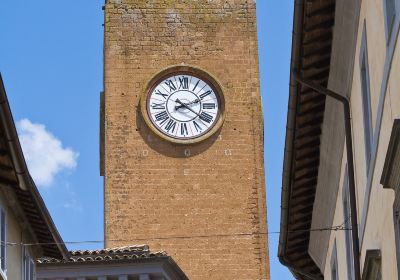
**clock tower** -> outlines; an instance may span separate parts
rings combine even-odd
[[[143,243],[149,244],[151,248],[167,251],[190,278],[195,280],[214,279],[269,279],[269,266],[267,238],[266,207],[263,156],[263,121],[259,83],[255,1],[243,0],[153,0],[107,0],[105,5],[104,72],[104,90],[101,101],[101,173],[104,177],[105,223],[105,246],[112,247]]]

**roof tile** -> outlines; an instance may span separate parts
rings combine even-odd
[[[148,245],[135,245],[133,246],[117,247],[113,248],[109,248],[94,250],[78,250],[69,252],[71,257],[68,260],[45,257],[38,259],[37,262],[39,264],[54,263],[67,263],[86,262],[107,261],[127,259],[140,259],[151,258],[164,257],[168,255],[163,251],[151,252]]]

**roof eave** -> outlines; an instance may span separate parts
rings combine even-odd
[[[7,142],[19,184],[18,184],[21,189],[25,191],[29,191],[37,204],[46,224],[49,229],[62,257],[67,259],[68,255],[68,251],[61,237],[56,228],[54,223],[42,198],[39,193],[37,188],[29,173],[22,150],[9,104],[6,93],[2,77],[0,72],[0,118],[5,130]]]
[[[284,158],[282,181],[281,208],[281,216],[280,235],[278,251],[278,256],[281,263],[288,267],[294,276],[298,279],[302,279],[306,280],[313,279],[321,279],[322,275],[317,272],[314,275],[310,270],[306,271],[305,269],[301,268],[293,262],[288,254],[289,222],[290,209],[291,205],[291,198],[293,190],[293,177],[295,172],[294,161],[296,134],[296,126],[298,121],[299,99],[299,92],[301,89],[296,80],[296,75],[301,73],[303,54],[302,52],[303,36],[306,26],[304,26],[306,18],[304,19],[305,11],[311,7],[305,7],[306,3],[304,0],[295,0],[294,8],[293,28],[290,73],[289,96],[287,122],[285,143]],[[312,264],[311,266],[315,271],[320,270],[308,255]],[[308,251],[304,253],[308,254]]]
[[[299,53],[301,42],[301,33],[303,18],[303,10],[304,0],[295,0],[292,40],[291,61],[290,71],[289,94],[288,111],[285,142],[284,157],[282,181],[281,208],[281,216],[280,233],[278,252],[278,256],[281,262],[290,268],[290,264],[286,257],[286,243],[288,227],[288,212],[291,182],[290,184],[292,165],[293,145],[296,114],[297,93],[297,83],[295,79],[294,74],[297,70],[299,62]]]

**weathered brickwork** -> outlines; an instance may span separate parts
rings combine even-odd
[[[255,18],[255,1],[218,0],[169,0],[148,1],[138,0],[109,0],[105,7],[105,129],[104,147],[105,203],[105,232],[106,246],[110,247],[141,243],[148,243],[152,249],[165,249],[178,263],[190,279],[269,279],[263,150],[263,129],[258,66],[257,40]],[[206,141],[188,146],[169,143],[155,136],[145,124],[140,113],[139,98],[147,83],[156,73],[167,67],[181,64],[196,66],[215,76],[223,86],[226,105],[226,116],[222,129]]]

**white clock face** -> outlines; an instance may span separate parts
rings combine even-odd
[[[163,79],[154,86],[148,96],[147,103],[147,110],[149,118],[155,127],[162,133],[170,137],[177,139],[191,139],[199,137],[207,133],[215,124],[220,116],[220,99],[217,93],[210,84],[203,79],[189,74],[174,74]]]

